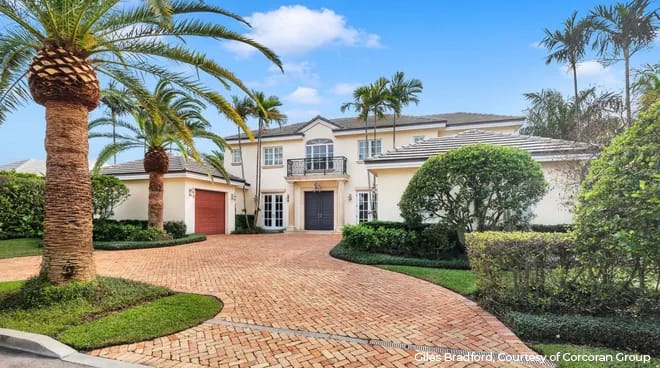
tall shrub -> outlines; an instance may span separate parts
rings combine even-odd
[[[93,213],[95,219],[104,220],[110,218],[113,214],[114,208],[124,202],[129,196],[129,191],[126,185],[120,180],[114,176],[100,175],[91,175]]]
[[[429,158],[414,175],[404,193],[399,205],[403,217],[410,223],[419,223],[430,217],[438,218],[443,222],[454,226],[460,231],[484,230],[504,226],[513,226],[525,221],[528,215],[528,209],[542,197],[546,190],[546,184],[539,164],[525,151],[515,148],[483,144],[477,144],[463,147]]]
[[[42,235],[43,231],[44,207],[44,192],[45,182],[43,177],[32,174],[9,172],[0,172],[0,233],[33,237],[38,237]]]
[[[636,284],[642,288],[652,288],[657,290],[660,285],[660,103],[655,103],[649,110],[641,114],[633,126],[615,138],[612,142],[591,165],[589,174],[581,186],[575,214],[577,250],[583,263],[591,266],[588,274],[594,283],[606,286],[620,280],[628,288]]]

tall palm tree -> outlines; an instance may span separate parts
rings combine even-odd
[[[658,31],[660,17],[657,9],[650,9],[650,0],[633,0],[628,3],[618,3],[608,6],[600,5],[590,12],[589,20],[591,26],[596,32],[596,37],[593,46],[607,62],[624,59],[626,122],[629,127],[632,123],[631,91],[630,74],[630,61],[632,56],[639,51],[648,47],[653,43]]]
[[[384,119],[390,98],[388,87],[389,82],[386,78],[382,77],[373,83],[356,88],[353,93],[353,101],[342,104],[340,108],[342,112],[352,109],[358,113],[358,119],[365,121],[365,159],[375,154],[375,146],[377,138],[377,121]],[[373,114],[373,137],[370,145],[368,133],[368,119],[369,113]],[[368,184],[372,199],[376,183],[376,179],[374,176],[372,186],[371,176],[367,170]],[[377,220],[377,209],[372,204],[372,219]]]
[[[226,170],[224,166],[224,151],[216,150],[211,150],[211,153],[206,154],[202,154],[203,162],[209,167],[214,169],[220,173],[224,178],[229,185],[230,181],[230,175]],[[193,136],[195,135],[193,132]]]
[[[660,62],[652,65],[650,64],[644,65],[643,68],[636,70],[636,80],[633,84],[633,89],[639,97],[640,110],[644,111],[657,101],[660,101]]]
[[[247,207],[247,192],[245,174],[245,168],[243,158],[242,136],[240,128],[237,126],[238,134],[238,144],[240,155],[241,179],[243,180],[242,187],[243,213],[245,217],[245,223],[248,228],[252,226],[248,220]],[[255,105],[253,100],[248,97],[241,98],[237,96],[232,96],[232,105],[235,111],[245,120],[255,111]]]
[[[110,119],[112,120],[113,143],[116,143],[116,122],[119,117],[122,117],[130,112],[134,108],[135,104],[129,92],[125,89],[118,89],[115,81],[114,80],[109,83],[107,88],[101,90],[100,94],[100,103],[105,106]],[[116,164],[116,154],[113,157],[113,163]]]
[[[254,217],[254,227],[258,226],[258,220],[261,209],[261,191],[262,169],[261,155],[262,147],[262,139],[263,131],[269,127],[273,122],[279,125],[286,124],[287,116],[278,109],[283,105],[277,96],[272,96],[266,97],[264,93],[260,91],[252,91],[256,104],[255,108],[252,111],[251,115],[258,118],[257,143],[256,176],[256,186],[254,202],[255,202]]]
[[[397,71],[393,76],[389,84],[389,106],[393,113],[393,135],[392,139],[393,143],[393,148],[396,148],[396,118],[401,116],[403,107],[407,106],[411,103],[415,103],[417,105],[419,102],[418,94],[422,93],[423,87],[422,82],[416,78],[406,80],[403,72]]]
[[[161,80],[156,86],[153,96],[158,111],[154,116],[148,108],[138,108],[134,113],[135,125],[122,121],[116,122],[118,126],[128,131],[128,134],[118,134],[119,141],[103,148],[99,154],[94,170],[98,171],[103,163],[116,153],[135,148],[146,149],[144,160],[144,169],[149,175],[148,225],[163,230],[163,194],[164,190],[163,181],[164,175],[169,169],[169,158],[166,150],[172,146],[186,158],[190,157],[198,162],[202,162],[202,158],[196,148],[195,138],[209,139],[221,148],[226,145],[223,138],[209,131],[210,124],[202,115],[205,105],[202,101],[174,87],[169,81]],[[108,133],[96,133],[94,129],[108,124],[107,120],[98,119],[89,124],[89,138],[108,137]]]
[[[573,77],[574,97],[576,102],[578,100],[579,90],[578,92],[577,70],[578,64],[583,60],[589,41],[591,35],[590,28],[587,21],[583,20],[577,20],[577,11],[574,11],[570,17],[563,22],[563,29],[552,31],[548,29],[544,29],[545,37],[541,40],[541,44],[548,49],[550,53],[546,59],[546,64],[557,62],[563,64],[567,64],[571,69]],[[574,108],[579,109],[579,104],[575,103]],[[580,114],[576,109],[576,115]]]
[[[250,39],[229,30],[220,24],[226,17],[248,25],[240,16],[208,3],[190,0],[176,0],[144,1],[144,5],[128,7],[120,0],[39,0],[0,0],[0,21],[4,28],[0,37],[0,122],[31,99],[45,107],[47,167],[46,172],[44,250],[41,273],[56,284],[77,280],[92,280],[96,275],[92,252],[92,220],[91,187],[88,168],[87,114],[99,104],[100,89],[97,74],[102,74],[126,88],[149,110],[156,109],[148,90],[142,85],[143,75],[167,79],[205,100],[247,131],[244,122],[221,95],[208,88],[194,76],[186,76],[162,66],[164,61],[175,61],[192,66],[225,86],[235,85],[250,95],[249,91],[235,75],[204,54],[195,51],[182,42],[190,38],[232,40],[252,46],[281,68],[281,62],[273,52]],[[206,14],[205,20],[188,18],[192,14]],[[170,39],[180,40],[170,44]]]

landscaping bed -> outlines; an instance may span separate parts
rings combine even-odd
[[[194,326],[215,316],[222,309],[222,304],[216,297],[194,294],[176,293],[166,288],[117,278],[99,277],[94,281],[85,283],[79,282],[70,283],[62,286],[54,286],[40,278],[34,278],[24,282],[8,282],[0,283],[0,327],[47,335],[78,349],[88,350],[113,345],[137,342],[171,334]]]
[[[330,251],[330,255],[335,258],[361,264],[372,265],[393,265],[408,266],[427,267],[468,270],[470,268],[468,260],[464,257],[463,258],[445,259],[434,260],[390,255],[388,254],[374,253],[352,249],[347,247],[342,243],[340,243]]]
[[[94,249],[105,250],[115,250],[138,249],[142,249],[162,247],[172,246],[204,241],[208,238],[203,234],[190,234],[180,238],[165,240],[143,241],[94,241]]]

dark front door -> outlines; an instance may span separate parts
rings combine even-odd
[[[305,230],[334,230],[334,196],[332,191],[323,191],[321,192],[305,192]]]

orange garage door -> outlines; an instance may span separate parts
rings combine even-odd
[[[197,189],[195,193],[195,232],[208,235],[213,234],[225,234],[225,193],[201,190]]]

